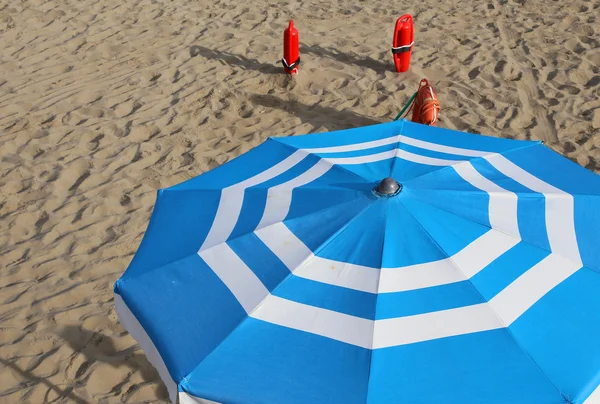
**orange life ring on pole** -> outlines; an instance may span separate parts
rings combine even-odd
[[[431,126],[436,126],[440,110],[440,104],[435,91],[432,87],[425,78],[421,80],[413,108],[412,121]]]

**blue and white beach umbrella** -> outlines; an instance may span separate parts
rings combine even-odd
[[[182,403],[370,404],[389,403],[462,403],[543,404],[600,403],[600,178],[536,142],[498,139],[398,121],[374,126],[321,134],[269,139],[259,147],[214,170],[170,188],[160,190],[147,232],[135,257],[115,288],[115,301],[121,321],[140,344],[165,381],[172,400]]]

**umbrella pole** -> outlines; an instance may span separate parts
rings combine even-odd
[[[412,104],[417,95],[417,92],[415,92],[411,97],[407,103],[404,107],[397,115],[394,119],[394,121],[399,119],[400,117]]]

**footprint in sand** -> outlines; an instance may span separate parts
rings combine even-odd
[[[143,104],[137,101],[130,100],[122,103],[117,106],[114,110],[115,114],[118,118],[123,118],[133,114],[143,106]]]

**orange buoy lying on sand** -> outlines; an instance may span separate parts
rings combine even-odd
[[[440,104],[434,89],[425,78],[421,80],[414,103],[413,110],[412,121],[431,126],[436,126],[440,109]]]
[[[404,72],[408,70],[414,42],[414,28],[412,16],[409,14],[405,14],[398,18],[396,22],[394,31],[392,52],[394,60],[395,66],[397,72]]]
[[[300,64],[299,49],[299,35],[298,30],[294,26],[293,20],[290,20],[288,28],[285,29],[284,34],[284,55],[281,61],[283,65],[285,71],[289,74],[293,74],[298,73],[298,65]]]

